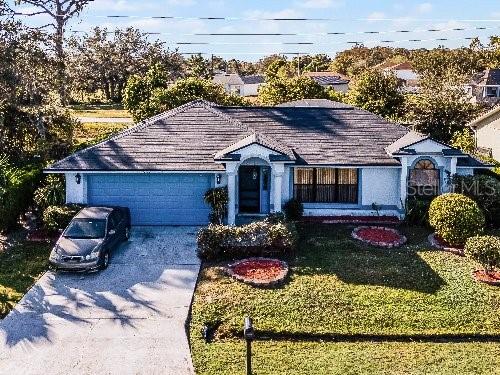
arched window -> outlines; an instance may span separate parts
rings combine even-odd
[[[425,196],[430,197],[438,195],[440,190],[440,171],[436,167],[433,161],[426,159],[420,159],[410,171],[408,193],[411,196]]]

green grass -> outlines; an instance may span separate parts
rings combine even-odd
[[[413,374],[469,375],[486,374],[498,374],[500,366],[500,343],[442,343],[438,344],[422,343],[354,343],[267,341],[255,341],[253,345],[253,369],[255,375],[272,374],[320,375],[377,374],[392,375]],[[197,374],[230,375],[245,374],[245,345],[243,341],[234,340],[205,344],[200,340],[192,340],[192,351]]]
[[[85,123],[77,127],[74,134],[76,143],[90,142],[93,143],[103,140],[119,132],[128,128],[132,124],[116,123]]]
[[[253,317],[256,328],[271,336],[295,337],[317,335],[400,335],[405,336],[479,334],[500,334],[500,292],[496,288],[475,282],[470,273],[479,266],[468,259],[444,252],[431,250],[426,244],[427,231],[422,229],[404,230],[409,240],[408,245],[398,250],[384,250],[367,247],[349,238],[352,227],[316,225],[302,228],[302,235],[297,258],[292,264],[289,282],[282,288],[271,290],[253,288],[225,277],[219,265],[206,265],[202,270],[192,309],[191,333],[194,363],[199,373],[235,373],[214,371],[211,367],[222,361],[231,362],[233,346],[242,344],[233,340],[240,334],[243,316],[249,315]],[[350,352],[354,363],[357,355],[373,360],[379,357],[384,359],[373,365],[397,373],[395,347],[412,353],[415,344],[392,344],[378,345],[366,343],[331,343],[327,344],[282,342],[272,344],[259,341],[258,344],[276,354],[261,354],[271,357],[268,363],[281,363],[283,352],[290,348],[302,354],[302,360],[291,359],[287,366],[297,366],[307,372],[319,356],[325,361],[343,358],[336,350]],[[425,349],[420,362],[401,364],[407,366],[415,365],[414,373],[432,373],[427,365],[418,370],[419,366],[435,359],[433,352],[438,352],[444,344],[426,343],[421,346]],[[450,348],[481,356],[483,347],[498,351],[500,344],[450,344]],[[199,335],[204,324],[218,324],[214,344],[205,345]],[[480,360],[469,365],[481,366]],[[339,368],[350,362],[346,358]],[[367,345],[374,350],[364,351]],[[263,369],[261,373],[275,373]]]
[[[48,267],[48,258],[51,247],[49,244],[41,243],[32,243],[26,242],[26,243],[18,245],[0,253],[0,318],[4,317],[21,298]]]
[[[88,117],[111,118],[130,118],[131,116],[129,112],[123,108],[122,104],[111,104],[107,105],[75,105],[70,107],[72,114],[76,117]]]

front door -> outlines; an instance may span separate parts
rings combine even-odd
[[[260,167],[256,166],[241,166],[239,170],[239,212],[244,213],[260,213],[260,184],[261,180],[260,175]]]

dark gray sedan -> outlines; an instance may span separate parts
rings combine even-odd
[[[104,269],[108,266],[111,252],[116,247],[122,242],[128,240],[130,235],[130,214],[128,208],[118,207],[86,207],[81,210],[72,220],[55,245],[50,255],[49,261],[53,268],[57,270],[72,270],[89,271],[93,270]]]

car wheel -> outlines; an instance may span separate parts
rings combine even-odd
[[[128,241],[130,238],[130,229],[131,228],[127,227],[125,229],[125,239]]]
[[[107,268],[109,264],[109,260],[110,256],[108,251],[102,254],[101,261],[100,269],[103,270]]]

